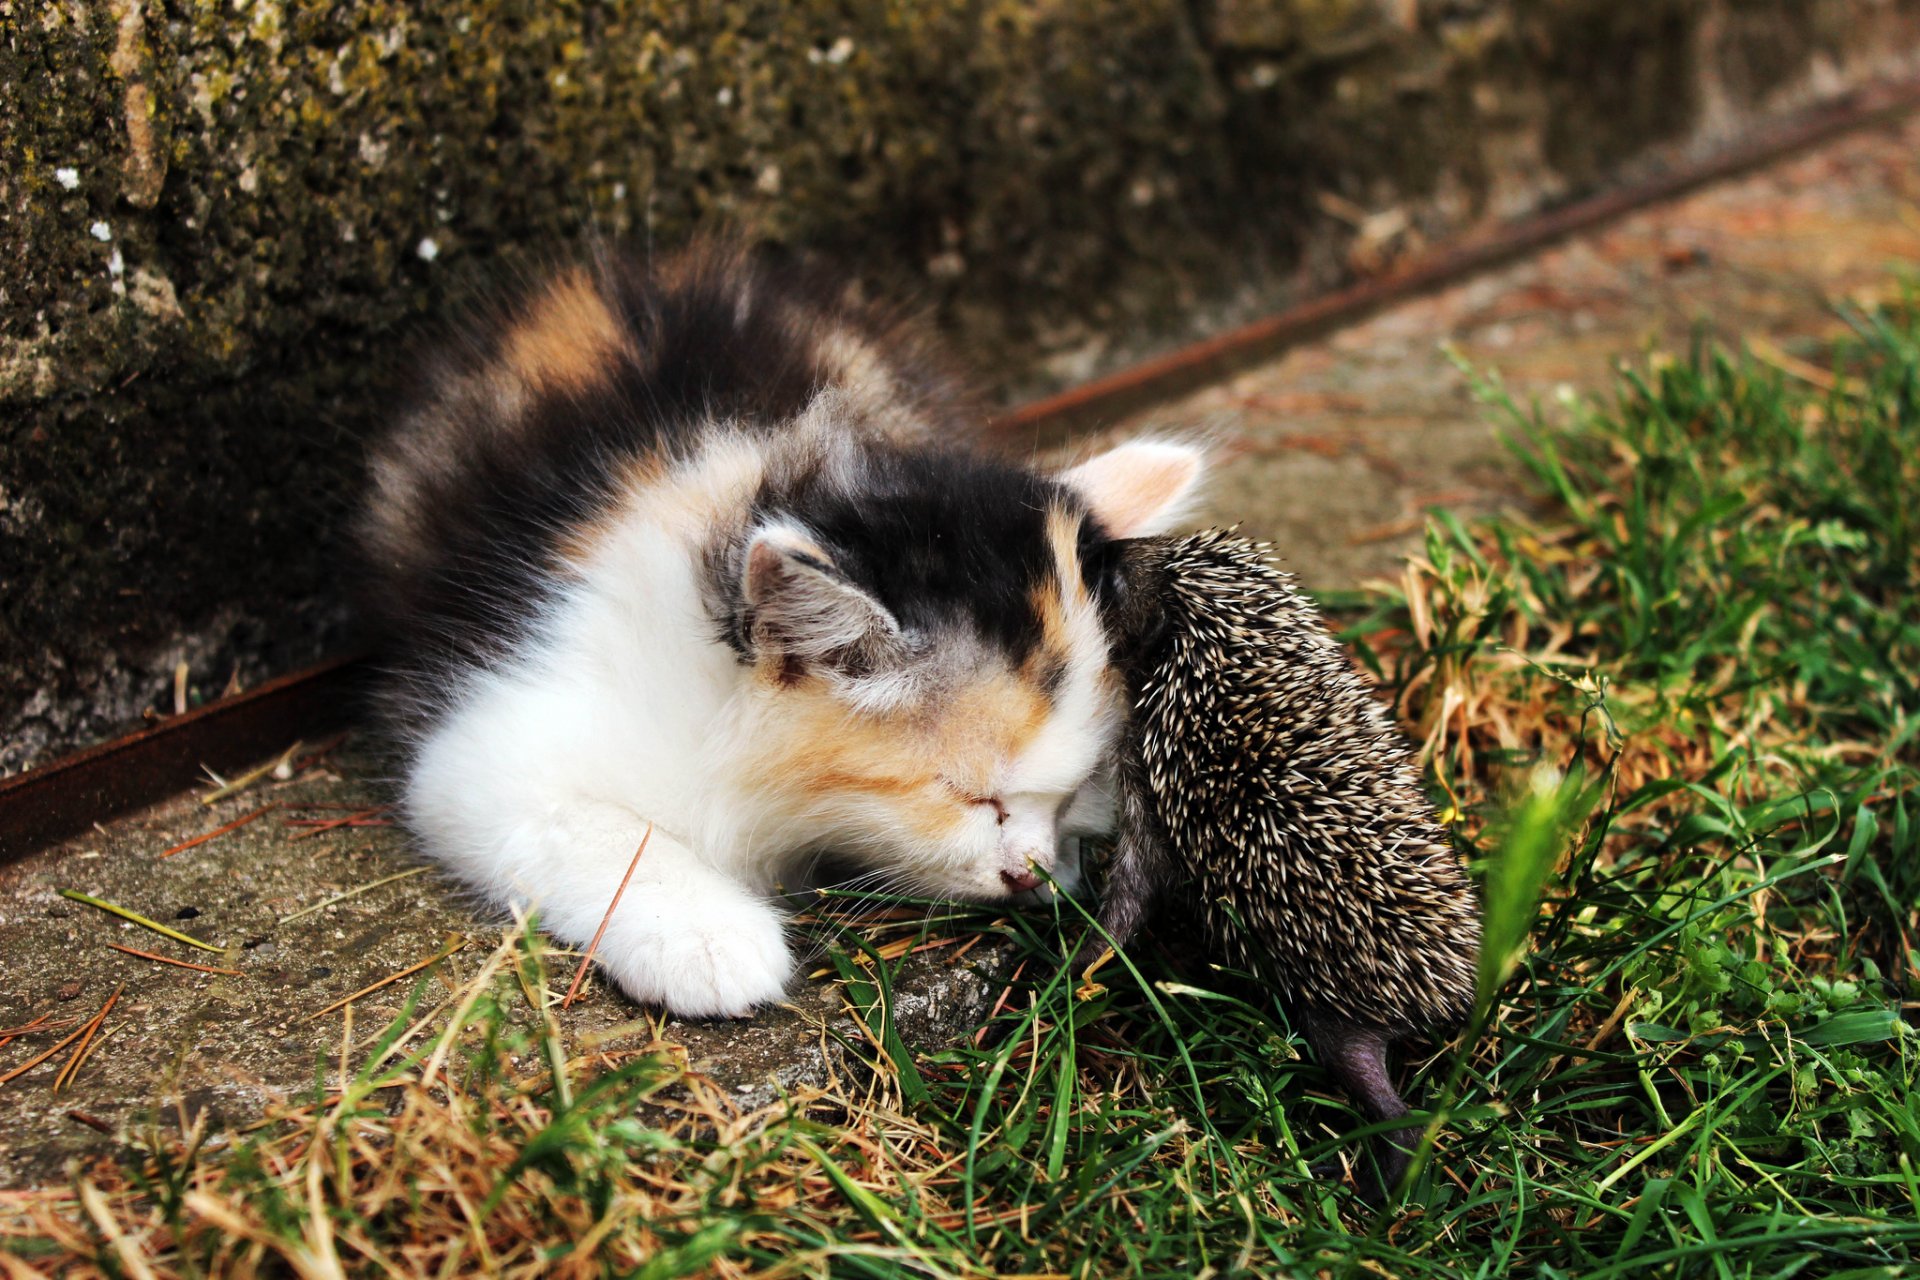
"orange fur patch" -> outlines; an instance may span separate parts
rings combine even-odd
[[[815,341],[815,357],[826,380],[841,391],[850,410],[892,438],[905,440],[926,439],[933,431],[913,394],[899,382],[882,346],[848,327],[826,329]]]
[[[923,776],[908,776],[889,774],[870,776],[829,770],[805,775],[805,790],[810,793],[837,793],[850,791],[899,800],[923,792],[934,779]]]
[[[1020,672],[999,672],[960,691],[943,713],[939,749],[947,759],[974,759],[988,756],[1000,761],[1017,757],[1044,726],[1051,712],[1051,700],[1040,683],[1024,669]],[[966,785],[974,795],[986,791],[985,779],[953,779]]]
[[[623,466],[618,491],[622,497],[605,505],[592,519],[571,525],[561,533],[556,543],[556,553],[563,564],[579,567],[585,565],[621,522],[629,516],[638,495],[650,489],[660,481],[665,471],[662,459],[656,454],[632,457]]]
[[[1066,669],[1075,654],[1073,617],[1092,606],[1078,557],[1079,516],[1056,506],[1047,515],[1046,534],[1054,565],[1054,573],[1034,589],[1029,601],[1041,623],[1042,645],[1028,661],[1031,679],[1043,680],[1046,673]]]
[[[621,360],[632,353],[630,339],[584,269],[574,268],[558,276],[507,334],[503,349],[505,363],[525,384],[538,391],[582,390],[607,377]]]
[[[855,717],[834,700],[819,677],[805,676],[774,694],[782,703],[782,735],[761,744],[760,772],[766,784],[818,801],[854,794],[886,804],[903,828],[929,840],[945,839],[967,815],[940,785],[928,727],[907,716]],[[777,681],[777,673],[762,669],[762,677]]]
[[[590,521],[572,528],[562,539],[559,552],[568,562],[579,564],[589,558],[618,524],[637,515],[690,546],[699,544],[741,511],[764,472],[764,460],[758,448],[738,440],[709,448],[697,463],[674,468],[665,453],[651,453],[630,458],[624,468],[617,488],[621,496]]]
[[[1091,603],[1078,557],[1078,543],[1081,526],[1080,516],[1056,505],[1049,511],[1046,524],[1046,535],[1053,557],[1060,586],[1066,595],[1066,602],[1077,611]]]
[[[1019,755],[1045,725],[1052,708],[1045,691],[1024,674],[1002,669],[977,680],[945,702],[933,716],[906,710],[893,715],[854,716],[836,702],[818,677],[807,676],[770,694],[781,700],[783,735],[762,745],[759,774],[767,784],[818,800],[855,793],[890,805],[902,828],[928,839],[943,839],[972,817],[969,801],[990,791],[995,770]],[[776,672],[762,671],[762,678],[773,682]]]

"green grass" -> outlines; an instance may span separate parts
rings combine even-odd
[[[1914,941],[1920,926],[1920,546],[1920,313],[1909,305],[1851,318],[1856,338],[1831,352],[1832,386],[1790,381],[1765,365],[1702,350],[1625,377],[1609,404],[1575,406],[1551,426],[1485,386],[1553,514],[1467,525],[1439,512],[1403,590],[1340,598],[1340,625],[1428,749],[1435,791],[1484,884],[1490,943],[1484,1032],[1421,1056],[1410,1094],[1436,1114],[1433,1150],[1404,1205],[1377,1215],[1305,1169],[1349,1145],[1358,1123],[1277,1011],[1230,974],[1176,967],[1151,945],[1106,966],[1086,988],[1050,962],[1081,918],[969,919],[1014,935],[1028,962],[980,1043],[916,1058],[886,1017],[893,971],[868,932],[821,926],[873,1038],[850,1048],[891,1065],[869,1092],[816,1094],[738,1117],[659,1047],[569,1048],[537,947],[511,937],[445,1035],[405,1040],[411,1009],[359,1073],[328,1071],[316,1100],[216,1151],[156,1133],[151,1163],[0,1210],[0,1253],[125,1275],[132,1255],[159,1274],[335,1273],[956,1275],[1007,1274],[1764,1277],[1903,1274],[1920,1250],[1920,1045],[1902,1017],[1920,998]]]

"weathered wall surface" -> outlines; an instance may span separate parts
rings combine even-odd
[[[993,380],[1024,389],[1075,376],[1358,270],[1475,220],[1518,213],[1868,79],[1907,71],[1920,40],[1920,0],[1125,0],[844,0],[839,4],[422,0],[0,0],[0,771],[15,769],[171,704],[171,671],[187,662],[193,700],[315,655],[342,638],[337,532],[352,502],[360,440],[375,426],[408,323],[593,235],[666,245],[716,223],[842,257],[888,288],[921,295]]]

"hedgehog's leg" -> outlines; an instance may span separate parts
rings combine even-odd
[[[1128,943],[1145,919],[1167,876],[1168,854],[1152,815],[1146,787],[1137,765],[1124,759],[1116,771],[1118,822],[1114,848],[1101,889],[1098,921],[1117,948]],[[1070,963],[1077,970],[1097,957],[1104,943],[1098,932],[1089,929]]]
[[[1371,1121],[1395,1120],[1410,1113],[1389,1075],[1387,1057],[1394,1036],[1384,1029],[1356,1024],[1310,1012],[1301,1018],[1306,1035],[1323,1067],[1338,1081],[1361,1112]],[[1371,1145],[1378,1173],[1378,1183],[1370,1186],[1364,1176],[1358,1181],[1362,1194],[1375,1203],[1383,1203],[1403,1181],[1422,1131],[1416,1126],[1380,1134]],[[1318,1170],[1330,1174],[1338,1165]]]

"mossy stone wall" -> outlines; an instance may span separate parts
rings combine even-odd
[[[480,286],[572,251],[587,237],[663,246],[715,225],[842,257],[889,290],[923,297],[989,378],[1011,390],[1048,386],[1381,262],[1412,243],[1610,181],[1658,147],[1684,146],[1902,66],[1920,40],[1920,0],[923,0],[661,2],[533,0],[0,0],[0,772],[170,708],[170,672],[187,664],[190,702],[344,643],[337,533],[353,503],[361,440],[378,425],[407,332]]]

